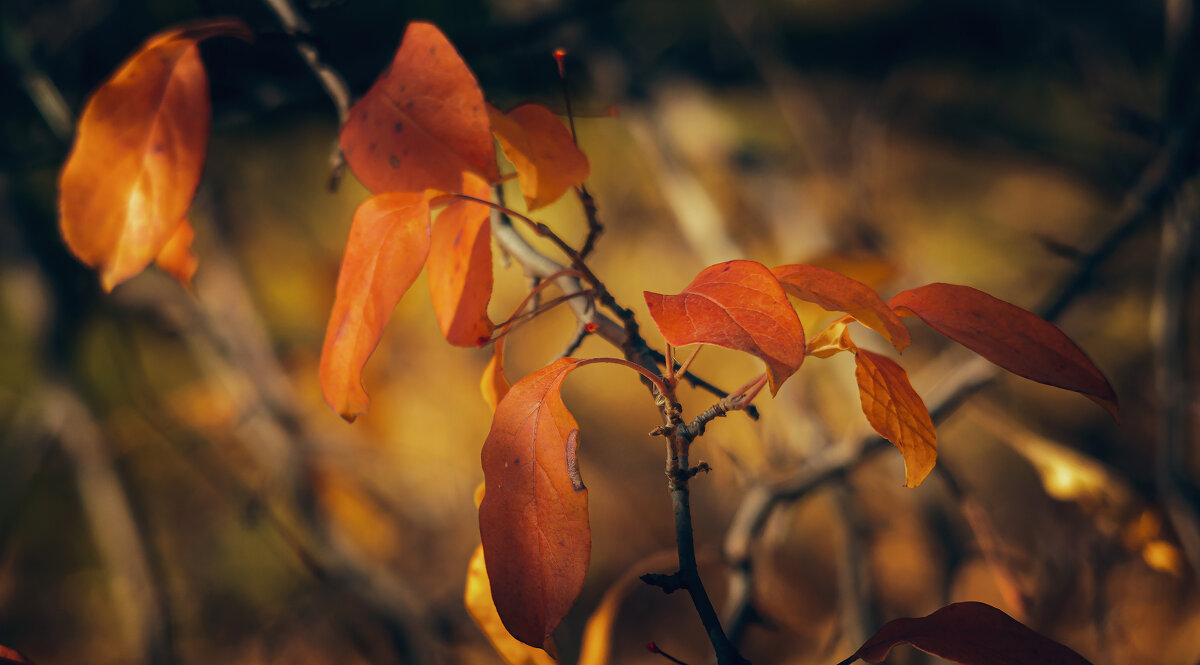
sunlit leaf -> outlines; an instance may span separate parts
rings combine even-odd
[[[492,598],[490,584],[485,563],[483,546],[479,545],[476,549],[469,563],[466,584],[464,602],[470,614],[504,662],[510,665],[555,665],[557,661],[541,648],[534,648],[515,639],[505,628],[496,609]]]
[[[492,356],[482,375],[480,386],[484,398],[494,414],[499,403],[510,390],[510,385],[504,374],[504,354],[503,350],[506,337],[501,337],[495,341]]]
[[[192,278],[198,267],[198,260],[191,248],[195,233],[193,227],[187,219],[183,219],[172,234],[155,259],[156,265],[162,270],[173,277],[190,290]]]
[[[858,348],[849,337],[848,325],[852,319],[848,315],[830,323],[821,331],[808,340],[805,354],[821,358],[827,358],[843,351],[852,351]]]
[[[561,120],[545,107],[533,103],[517,107],[506,114],[489,105],[488,110],[494,132],[505,155],[516,168],[521,189],[529,211],[553,202],[569,189],[582,184],[589,175],[590,167],[586,155],[576,146],[570,133]]]
[[[799,368],[804,359],[805,345],[804,331],[795,311],[775,276],[760,263],[736,259],[704,269],[679,295],[667,295],[644,292],[650,313],[667,342],[677,347],[695,343],[707,343],[752,354],[765,361],[772,394]]]
[[[963,665],[1091,665],[1088,661],[1069,648],[1036,632],[1013,619],[1000,610],[980,602],[961,602],[946,606],[925,617],[896,619],[887,623],[861,646],[856,653],[838,665],[847,665],[860,659],[875,663],[882,662],[894,646],[906,642],[920,650]]]
[[[860,282],[828,269],[810,265],[797,264],[777,267],[772,270],[787,293],[799,299],[817,304],[826,310],[844,312],[886,338],[898,350],[903,350],[911,341],[909,333],[900,319],[887,305],[872,288]]]
[[[509,632],[523,643],[540,648],[574,603],[581,589],[590,558],[591,536],[588,521],[588,493],[581,480],[575,463],[579,432],[577,423],[563,403],[559,389],[567,373],[589,361],[563,358],[517,382],[499,404],[481,454],[486,490],[479,512],[480,531],[496,608]]]
[[[893,443],[902,453],[905,463],[906,487],[918,487],[934,467],[937,459],[936,436],[932,421],[924,402],[912,387],[904,370],[890,358],[860,348],[856,352],[856,375],[863,411],[872,427],[884,438]]]
[[[615,625],[622,605],[633,591],[645,587],[645,583],[641,579],[642,575],[651,571],[668,570],[677,565],[678,555],[675,550],[664,550],[651,555],[630,566],[626,573],[611,584],[588,619],[584,631],[577,665],[608,665],[611,657]]]
[[[421,22],[410,23],[392,62],[367,93],[351,108],[340,138],[342,149],[355,175],[372,192],[419,192],[429,189],[459,192],[464,172],[475,173],[491,183],[498,179],[493,141],[484,100],[476,79],[452,45],[436,26]]]
[[[427,268],[431,299],[439,325],[447,341],[458,346],[480,346],[487,343],[494,327],[487,313],[493,282],[490,220],[490,208],[470,201],[458,200],[439,213],[433,226]],[[488,185],[476,176],[467,173],[463,193],[486,201],[490,195]]]
[[[369,401],[361,380],[363,367],[378,343],[384,327],[397,303],[420,273],[429,250],[430,239],[428,199],[422,194],[390,193],[374,196],[360,205],[354,216],[338,279],[336,295],[325,337],[320,364],[320,381],[325,401],[348,422],[366,411]]]
[[[1055,326],[1030,312],[971,287],[939,283],[935,283],[898,293],[888,304],[901,315],[914,315],[948,338],[963,345],[1004,369],[1037,382],[1081,393],[1098,403],[1116,418],[1118,406],[1116,395],[1105,376],[1068,336]]]
[[[67,246],[82,262],[99,270],[105,291],[139,273],[162,252],[188,211],[201,175],[210,128],[211,114],[207,76],[196,43],[212,36],[229,35],[251,40],[251,32],[241,21],[218,18],[169,30],[152,37],[90,97],[79,119],[76,140],[61,173],[59,184],[60,227]]]

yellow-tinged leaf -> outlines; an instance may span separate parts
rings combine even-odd
[[[903,368],[889,358],[860,348],[856,352],[856,374],[863,411],[874,430],[901,450],[905,463],[906,487],[918,487],[935,465],[937,456],[936,437],[932,421],[923,401],[912,387]]]
[[[482,375],[480,386],[483,397],[494,413],[499,403],[510,389],[510,385],[504,374],[504,337],[495,340],[493,354]]]
[[[559,118],[543,106],[527,103],[505,114],[488,105],[488,112],[493,131],[505,155],[517,170],[519,182],[528,209],[533,210],[552,203],[570,188],[581,185],[588,177],[591,168],[585,154],[576,146],[570,133]]]
[[[487,314],[493,283],[490,222],[490,207],[466,200],[457,200],[439,213],[433,227],[427,267],[431,299],[439,325],[447,341],[457,346],[482,346],[488,342],[494,327]],[[490,199],[488,183],[468,172],[464,177],[463,193],[484,200]]]
[[[529,646],[514,638],[505,628],[495,607],[485,564],[483,546],[479,545],[475,550],[468,567],[464,600],[466,608],[504,662],[510,665],[555,665],[556,661],[545,650]]]
[[[812,265],[797,264],[777,267],[772,270],[787,293],[799,299],[816,304],[827,310],[845,312],[892,343],[897,350],[903,350],[911,341],[910,335],[900,319],[871,287],[835,271]]]
[[[622,604],[633,590],[645,586],[640,577],[647,572],[668,570],[677,565],[678,557],[676,550],[664,550],[649,556],[639,561],[632,566],[606,590],[600,602],[589,618],[585,627],[577,665],[609,665],[612,650],[613,630]]]
[[[808,341],[806,348],[806,355],[822,358],[828,358],[842,351],[852,351],[858,348],[850,338],[847,325],[853,319],[848,315],[832,322],[824,329]]]
[[[228,35],[251,39],[251,32],[240,20],[216,19],[175,28],[152,37],[92,95],[80,116],[76,139],[59,178],[60,228],[68,248],[84,263],[99,270],[106,291],[140,272],[159,256],[186,214],[199,181],[205,157],[211,116],[207,76],[196,43],[211,36]]]
[[[198,267],[198,260],[191,248],[194,237],[194,230],[188,219],[183,219],[155,259],[156,265],[162,270],[176,279],[187,288],[191,289],[191,281]]]

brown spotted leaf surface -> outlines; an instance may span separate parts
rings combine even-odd
[[[984,603],[969,601],[948,605],[922,618],[904,618],[890,621],[871,637],[849,658],[839,665],[847,665],[860,659],[875,663],[881,663],[895,645],[907,643],[925,652],[962,665],[1091,665],[1088,661],[1071,649],[1025,626],[998,609]]]
[[[1032,313],[971,287],[941,283],[934,283],[898,293],[887,303],[901,315],[914,315],[946,337],[965,346],[1004,369],[1037,382],[1081,393],[1099,404],[1116,418],[1118,406],[1116,394],[1104,375],[1078,346],[1057,327]]]
[[[575,601],[583,585],[591,550],[591,535],[588,520],[588,493],[578,474],[575,458],[579,441],[578,424],[561,400],[561,384],[569,372],[591,361],[564,357],[515,383],[499,403],[481,455],[486,489],[479,511],[479,525],[493,600],[505,627],[518,641],[541,648]]]
[[[707,267],[679,294],[671,295],[643,292],[651,315],[667,342],[675,346],[704,343],[749,353],[765,361],[772,394],[800,367],[805,355],[805,339],[802,325],[777,278],[764,266],[753,261],[735,260]]]
[[[393,309],[420,273],[429,250],[430,240],[428,199],[423,194],[403,193],[388,193],[374,196],[360,205],[354,216],[338,279],[335,299],[327,329],[320,361],[320,383],[325,400],[333,410],[350,422],[367,411],[368,400],[361,378],[364,365],[377,345]]]
[[[91,95],[79,119],[75,141],[59,178],[60,229],[68,247],[82,262],[98,270],[105,291],[138,274],[158,256],[182,225],[198,184],[205,159],[211,116],[207,75],[200,58],[197,41],[224,34],[251,40],[251,32],[240,20],[218,19],[183,26],[154,35]]]
[[[490,183],[498,179],[493,142],[487,111],[478,83],[451,43],[436,26],[421,22],[410,23],[390,66],[352,109],[339,137],[342,149],[354,174],[372,192],[419,192],[429,189],[451,192],[460,191],[463,172],[474,173]]]

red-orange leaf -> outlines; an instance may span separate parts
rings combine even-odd
[[[425,22],[410,23],[392,62],[368,92],[351,109],[340,138],[342,149],[355,175],[371,192],[419,192],[429,189],[460,191],[463,171],[475,173],[492,182],[498,179],[493,142],[487,112],[477,81],[454,48],[438,28]]]
[[[888,304],[901,315],[914,314],[946,337],[965,346],[1004,369],[1037,382],[1081,393],[1101,405],[1116,418],[1118,406],[1116,394],[1103,374],[1077,345],[1057,327],[1030,312],[971,287],[940,283],[935,283],[898,293]]]
[[[34,665],[31,661],[15,650],[4,646],[0,645],[0,665]]]
[[[447,341],[458,346],[480,346],[487,343],[494,327],[487,313],[493,282],[490,225],[490,208],[470,201],[457,200],[439,214],[433,228],[427,268],[432,302],[438,322]],[[481,199],[489,200],[489,189],[486,183],[474,175],[466,174],[463,193]]]
[[[384,327],[395,306],[419,274],[428,254],[430,240],[428,199],[422,194],[389,193],[374,196],[360,205],[354,216],[338,279],[336,295],[326,333],[320,364],[320,382],[326,402],[345,419],[352,422],[356,416],[366,412],[369,400],[361,382],[362,369],[378,343]]]
[[[569,189],[582,184],[590,172],[589,162],[583,152],[576,146],[570,133],[559,118],[543,106],[527,103],[505,114],[488,105],[488,111],[493,131],[505,155],[517,170],[520,186],[528,209],[532,210],[553,202]]]
[[[155,259],[155,263],[159,268],[173,277],[190,290],[191,280],[198,267],[198,260],[191,248],[195,233],[193,227],[187,219],[183,219],[163,247]]]
[[[909,333],[900,319],[887,305],[872,288],[863,283],[829,269],[810,265],[797,264],[777,267],[772,270],[787,293],[799,299],[814,303],[829,311],[846,312],[864,325],[876,331],[890,341],[897,350],[903,350],[911,341]]]
[[[207,77],[196,45],[199,40],[218,35],[233,35],[249,40],[252,35],[242,21],[219,19],[185,26],[153,36],[92,95],[81,114],[75,142],[60,177],[60,227],[67,246],[83,263],[100,270],[102,285],[107,290],[141,272],[162,250],[186,214],[198,184],[205,156],[211,116]]]
[[[941,658],[965,665],[1091,665],[1088,661],[1071,649],[1034,631],[1013,619],[1000,610],[984,603],[971,601],[951,604],[921,618],[901,618],[887,623],[861,646],[856,653],[838,665],[848,665],[860,659],[875,663],[882,662],[894,646],[904,642]]]
[[[895,445],[902,453],[905,463],[906,487],[918,487],[934,466],[937,458],[936,436],[931,418],[923,401],[912,387],[904,370],[890,358],[860,348],[856,350],[856,375],[862,407],[868,421],[877,433]]]
[[[735,260],[705,268],[679,295],[666,295],[644,292],[650,313],[667,342],[675,346],[706,343],[746,352],[758,357],[765,362],[772,393],[801,366],[805,351],[805,340],[803,328],[781,285],[771,271],[755,261]]]
[[[481,454],[486,488],[479,512],[480,531],[494,603],[509,633],[530,646],[541,647],[572,605],[582,587],[590,557],[591,537],[588,521],[587,491],[579,477],[575,459],[579,426],[561,400],[561,383],[570,371],[592,361],[563,358],[515,383],[499,404]]]

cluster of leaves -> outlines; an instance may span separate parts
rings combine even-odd
[[[442,33],[431,24],[412,23],[389,67],[350,111],[339,142],[355,176],[373,193],[355,212],[321,356],[320,382],[327,403],[349,422],[368,409],[361,374],[396,304],[426,266],[436,318],[447,341],[462,346],[496,345],[482,382],[495,416],[481,453],[485,482],[478,509],[482,545],[470,565],[467,605],[506,658],[542,662],[519,643],[541,649],[581,591],[591,550],[587,492],[575,460],[581,432],[559,393],[566,376],[579,367],[599,362],[618,363],[642,373],[661,397],[673,399],[673,361],[665,372],[616,358],[560,358],[509,386],[504,376],[502,336],[511,326],[491,322],[487,310],[492,291],[491,212],[502,209],[557,240],[546,227],[492,201],[492,188],[503,180],[497,164],[496,141],[515,168],[527,209],[534,210],[583,185],[589,163],[562,122],[546,108],[529,104],[504,113],[487,104],[474,76]],[[854,355],[862,409],[872,427],[902,452],[907,486],[918,487],[937,462],[936,434],[929,414],[902,367],[889,357],[857,346],[848,325],[856,320],[902,351],[911,341],[902,318],[912,316],[1012,373],[1086,395],[1116,416],[1117,398],[1105,377],[1076,345],[1055,326],[1020,308],[969,287],[937,283],[901,292],[886,302],[869,286],[833,271],[808,265],[767,266],[739,259],[705,268],[679,294],[644,293],[649,313],[671,349],[689,345],[713,345],[751,354],[764,362],[766,373],[733,395],[732,408],[744,407],[765,384],[773,395],[809,356],[826,358],[844,351]],[[187,284],[196,268],[186,216],[203,164],[210,114],[206,78],[196,41],[218,35],[251,36],[239,21],[219,20],[176,28],[152,38],[93,95],[80,119],[78,137],[62,173],[60,206],[63,238],[80,260],[97,269],[107,290],[155,262]],[[1083,662],[1073,652],[1039,637],[986,604],[952,605],[926,618],[888,625],[853,656],[878,662],[899,641],[963,662]],[[844,314],[818,333],[807,337],[789,296]],[[580,275],[593,286],[590,297],[603,288],[579,255],[559,240]]]

